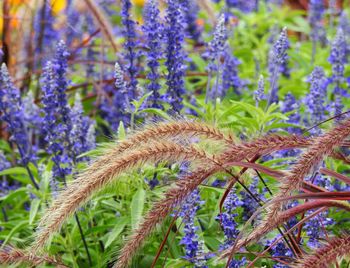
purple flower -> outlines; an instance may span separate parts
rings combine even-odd
[[[223,76],[222,68],[220,68],[221,64],[220,59],[226,47],[227,38],[227,33],[225,25],[225,16],[223,13],[219,18],[213,34],[214,35],[213,39],[209,42],[206,53],[204,55],[209,61],[207,68],[208,72],[209,72],[207,84],[206,103],[210,98],[215,100],[219,93],[226,93],[223,88],[223,84],[220,83],[220,75]],[[216,79],[213,90],[211,87],[211,79],[215,72],[217,72]],[[226,69],[225,78],[225,88],[229,87],[228,82],[229,78],[227,77],[228,73]],[[235,65],[238,63],[231,60],[231,64]]]
[[[254,91],[254,98],[256,102],[256,106],[258,106],[260,101],[267,98],[266,97],[264,92],[265,90],[265,86],[264,79],[263,75],[260,75],[258,82],[258,86],[256,91]]]
[[[186,199],[181,206],[181,209],[179,213],[179,217],[181,217],[183,221],[184,227],[184,237],[181,239],[180,244],[185,246],[185,258],[192,263],[197,267],[205,267],[205,256],[203,256],[203,242],[199,240],[197,233],[198,228],[195,224],[195,219],[196,213],[200,208],[200,206],[205,202],[201,201],[198,189],[194,190]]]
[[[325,237],[325,235],[322,229],[328,225],[332,224],[335,222],[331,219],[326,217],[326,213],[322,213],[311,219],[305,223],[305,227],[306,233],[308,237],[307,245],[313,248],[319,247],[320,243],[320,239]],[[309,211],[310,212],[306,214],[306,216],[312,213]]]
[[[209,43],[205,55],[208,59],[209,63],[207,68],[209,72],[217,71],[219,63],[219,59],[221,55],[224,51],[226,47],[226,43],[228,36],[227,37],[227,32],[225,24],[225,17],[223,13],[219,18],[214,31],[213,38]]]
[[[227,7],[234,8],[236,8],[243,12],[248,13],[253,11],[257,9],[257,7],[258,1],[254,0],[226,0],[226,3]]]
[[[186,35],[197,43],[199,43],[201,38],[201,32],[196,22],[198,15],[199,8],[195,1],[191,0],[181,0],[182,2],[183,13],[184,18]]]
[[[166,50],[166,60],[165,64],[168,72],[167,77],[166,85],[168,86],[167,91],[166,101],[171,105],[172,110],[171,112],[179,113],[183,107],[182,100],[185,93],[184,78],[186,67],[184,62],[186,57],[183,49],[184,37],[184,21],[181,4],[176,0],[168,0],[168,3],[166,19],[167,24],[165,30],[165,35],[167,47]]]
[[[238,268],[245,267],[246,265],[246,258],[244,257],[240,260],[235,260],[237,259],[231,260],[231,261],[229,265],[229,268]]]
[[[47,49],[51,49],[53,42],[59,38],[57,38],[58,32],[54,29],[55,19],[51,5],[49,1],[45,1],[41,8],[36,14],[34,20],[34,24],[36,45],[35,50],[39,55],[39,56],[47,51]]]
[[[243,206],[244,203],[240,200],[239,199],[235,193],[235,188],[233,188],[228,195],[223,205],[225,211],[216,218],[220,221],[222,229],[223,229],[225,237],[225,241],[223,245],[222,244],[222,249],[226,249],[231,246],[232,246],[239,233],[235,219],[238,215],[235,211],[237,207]]]
[[[311,30],[310,37],[313,43],[313,53],[315,53],[315,46],[317,42],[321,42],[322,45],[325,45],[327,41],[326,32],[322,22],[325,12],[325,7],[324,0],[310,0],[309,5],[308,19],[311,27]]]
[[[133,21],[130,14],[130,10],[132,6],[130,0],[122,0],[122,9],[121,11],[122,23],[124,27],[123,33],[125,40],[124,44],[125,54],[125,58],[127,61],[127,66],[126,68],[130,81],[128,84],[128,91],[129,99],[132,100],[137,98],[137,92],[136,87],[138,83],[136,77],[139,70],[137,66],[137,61],[139,54],[137,51],[138,41],[137,42],[136,24],[134,20]]]
[[[223,56],[223,61],[224,59],[222,70],[222,92],[220,92],[220,97],[224,97],[229,89],[232,87],[235,93],[239,94],[240,93],[240,89],[244,86],[244,81],[241,80],[239,76],[238,68],[237,68],[241,63],[233,54],[231,48],[227,45],[224,51]]]
[[[300,115],[299,111],[300,103],[296,99],[291,93],[287,93],[285,96],[284,100],[281,104],[281,112],[284,114],[289,113],[288,117],[290,117],[286,121],[286,123],[292,123],[290,124],[300,125],[301,116]],[[291,134],[301,134],[301,129],[296,127],[287,127],[286,130]],[[293,151],[298,151],[296,150],[290,150]],[[290,156],[294,156],[292,155],[287,155]]]
[[[35,163],[36,157],[33,151],[30,139],[28,128],[28,124],[25,120],[24,107],[21,99],[19,90],[15,87],[8,72],[7,68],[5,64],[1,65],[0,80],[0,112],[1,116],[0,119],[6,123],[6,127],[10,134],[10,141],[16,144],[18,150],[21,157],[21,163],[25,166],[27,166],[29,162]]]
[[[159,91],[161,87],[159,83],[159,61],[162,57],[162,33],[164,26],[160,22],[159,14],[159,10],[157,4],[155,0],[149,0],[146,4],[144,10],[144,18],[145,22],[142,28],[144,32],[146,38],[147,60],[147,65],[150,71],[147,73],[146,77],[149,81],[149,84],[147,86],[148,91],[153,92],[151,96],[148,99],[151,107],[156,108],[162,109],[161,99]]]
[[[286,27],[282,31],[279,37],[271,49],[269,55],[269,61],[270,83],[270,95],[268,101],[268,106],[273,102],[277,102],[278,98],[277,94],[278,86],[277,84],[279,76],[281,72],[281,68],[287,63],[288,58],[287,51],[289,44]]]
[[[5,155],[4,154],[2,150],[0,150],[0,171],[7,169],[11,167],[11,163],[7,160]]]
[[[94,124],[90,118],[84,115],[84,113],[80,95],[76,93],[74,105],[71,111],[72,129],[70,135],[70,142],[72,145],[73,155],[76,157],[83,153],[95,148],[94,135]],[[84,160],[84,158],[80,158],[76,160]]]
[[[341,88],[341,83],[345,82],[344,81],[344,66],[347,61],[346,58],[346,53],[347,47],[345,38],[342,30],[339,28],[335,37],[335,38],[332,43],[331,49],[330,56],[328,60],[332,65],[332,82],[334,86],[334,93],[342,95],[346,93],[346,91],[345,90]]]
[[[284,242],[283,241],[279,241],[276,245],[272,247],[270,252],[273,257],[278,257],[282,259],[284,258],[282,257],[292,257],[293,255],[293,254],[289,248],[285,246]],[[274,268],[287,268],[288,266],[278,263],[273,265]],[[278,235],[275,239],[267,241],[267,246],[270,246],[276,239],[280,237],[280,235]]]
[[[57,75],[55,72],[52,62],[47,62],[46,67],[45,65],[42,81],[42,88],[43,94],[42,98],[44,118],[43,123],[43,130],[42,134],[47,145],[47,152],[52,155],[52,159],[55,164],[53,168],[53,176],[56,178],[65,178],[65,176],[71,173],[72,159],[67,150],[70,144],[69,139],[69,134],[71,131],[71,120],[70,116],[64,116],[68,109],[69,115],[70,112],[64,91],[58,86],[57,79]],[[68,118],[70,120],[64,120]]]
[[[241,206],[243,209],[242,220],[246,221],[252,216],[259,206],[259,204],[249,193],[244,190],[243,189],[240,193],[243,204]],[[257,191],[258,179],[255,178],[248,188],[253,195],[257,197],[262,197]]]
[[[108,85],[104,87],[105,94],[102,99],[100,107],[101,116],[109,123],[112,130],[117,132],[120,122],[127,126],[130,122],[130,113],[131,111],[130,102],[127,85],[124,79],[124,73],[119,64],[117,62],[115,65],[114,75],[115,81],[114,86]]]
[[[327,92],[328,80],[325,75],[324,71],[322,67],[315,67],[314,71],[312,72],[307,81],[310,83],[310,92],[306,96],[304,101],[307,107],[310,118],[308,121],[308,125],[311,126],[320,122],[325,119],[325,113],[327,110],[327,105],[324,103],[327,98]]]

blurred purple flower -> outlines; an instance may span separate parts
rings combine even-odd
[[[328,80],[325,75],[324,71],[322,67],[315,67],[315,68],[307,80],[310,84],[310,91],[305,97],[304,101],[307,107],[310,118],[307,123],[309,127],[310,126],[314,125],[320,122],[325,119],[325,113],[328,107],[325,102],[327,98],[327,92]]]
[[[260,101],[264,99],[266,99],[265,92],[264,94],[265,88],[265,84],[263,75],[260,75],[258,82],[258,86],[256,91],[254,91],[254,98],[256,102],[256,106],[258,106]]]
[[[345,63],[347,62],[346,56],[346,52],[347,48],[346,41],[342,30],[339,28],[335,37],[332,43],[330,55],[328,60],[332,65],[332,75],[331,79],[334,86],[334,94],[342,95],[346,93],[346,91],[345,90],[341,88],[341,84],[345,81],[344,76]]]
[[[268,101],[268,105],[274,102],[278,102],[277,90],[278,92],[278,81],[281,71],[286,74],[287,70],[286,64],[288,59],[287,50],[289,48],[289,44],[286,27],[285,29],[284,27],[275,43],[273,45],[269,53],[269,61],[270,83],[270,92]]]

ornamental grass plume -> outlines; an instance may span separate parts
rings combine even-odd
[[[155,227],[159,223],[187,198],[203,181],[218,172],[227,172],[231,175],[230,167],[237,165],[246,165],[242,161],[272,153],[281,150],[297,148],[309,148],[309,151],[315,151],[318,147],[326,146],[323,141],[329,139],[322,136],[311,139],[293,135],[284,137],[275,135],[263,137],[254,141],[237,144],[230,135],[223,134],[220,130],[202,123],[196,122],[181,121],[179,122],[161,122],[154,126],[148,126],[142,131],[137,132],[125,140],[118,143],[111,148],[107,148],[101,152],[100,156],[60,194],[42,218],[40,223],[35,242],[32,247],[32,251],[36,252],[42,249],[52,235],[57,231],[64,221],[68,217],[84,203],[91,198],[92,194],[103,188],[122,173],[127,172],[142,164],[149,163],[155,164],[160,161],[173,161],[178,162],[187,161],[196,163],[191,173],[186,175],[176,182],[175,187],[171,187],[166,193],[164,197],[153,206],[137,229],[133,231],[126,244],[122,249],[114,267],[125,267],[150,233]],[[201,150],[190,145],[183,146],[176,137],[181,137],[187,139],[195,136],[222,143],[226,145],[221,152],[213,156]],[[301,213],[309,209],[325,206],[336,206],[348,209],[348,207],[337,201],[330,203],[323,201],[316,201],[303,207],[292,208],[279,215],[278,222],[272,222],[273,227],[287,220],[297,213]],[[246,166],[257,168],[279,179],[284,176],[289,177],[294,173],[274,172],[255,164]],[[323,190],[307,182],[299,181],[299,188],[306,192],[317,192]],[[345,136],[346,123],[329,133],[326,137],[336,133],[337,144],[341,144],[341,137]],[[330,154],[334,146],[325,150],[323,154]],[[234,264],[243,263],[244,258],[240,261],[234,260]],[[239,184],[243,183],[238,179]]]
[[[296,264],[292,265],[293,268],[317,268],[330,267],[328,266],[335,263],[339,257],[343,257],[350,256],[350,234],[344,234],[339,237],[334,237],[330,239],[313,252],[304,256],[304,257],[298,259]]]
[[[36,267],[39,265],[45,264],[46,263],[54,265],[59,268],[64,268],[68,267],[64,265],[59,261],[55,259],[48,256],[43,256],[33,255],[26,251],[8,246],[5,247],[1,249],[0,250],[0,263],[9,265],[16,264],[24,264],[29,265],[32,267]]]

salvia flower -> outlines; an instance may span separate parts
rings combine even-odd
[[[308,121],[309,126],[316,124],[320,122],[325,119],[325,113],[327,110],[327,106],[325,102],[327,96],[327,92],[328,80],[325,75],[324,71],[322,67],[316,67],[308,78],[308,82],[310,83],[310,91],[305,98],[305,103],[307,107],[310,118],[309,123]]]
[[[197,1],[189,0],[183,0],[182,3],[182,10],[183,8],[185,27],[187,37],[188,36],[197,43],[199,43],[201,38],[201,32],[196,21],[197,20],[199,8],[196,2]]]
[[[217,69],[218,62],[222,52],[224,51],[226,47],[226,43],[228,36],[227,37],[227,32],[225,24],[225,16],[223,13],[219,18],[214,31],[213,38],[209,43],[208,46],[207,51],[205,55],[209,60],[208,68],[207,66],[208,71],[216,71]]]
[[[231,8],[235,8],[245,13],[248,13],[253,11],[257,9],[257,5],[258,1],[252,0],[226,0],[226,3],[227,7]]]
[[[74,105],[71,111],[72,129],[70,135],[70,142],[72,146],[73,153],[75,157],[79,156],[81,154],[94,148],[94,142],[87,140],[94,137],[88,137],[93,133],[89,133],[90,125],[94,125],[93,124],[88,116],[84,116],[83,112],[84,113],[81,99],[80,94],[76,93]],[[80,158],[76,160],[83,160],[83,158]]]
[[[317,42],[321,42],[322,45],[325,45],[327,40],[326,36],[326,32],[322,22],[325,12],[325,7],[324,0],[310,0],[309,5],[308,19],[311,27],[311,30],[310,37],[313,43],[313,58],[314,56],[315,50],[315,46]]]
[[[181,239],[180,244],[185,246],[185,257],[187,260],[195,265],[195,267],[208,267],[204,265],[205,258],[203,256],[203,245],[199,238],[197,232],[198,228],[195,224],[195,218],[196,214],[200,207],[203,203],[205,202],[201,201],[200,195],[198,189],[197,189],[191,193],[182,204],[181,209],[179,213],[179,217],[181,217],[183,221],[184,227],[184,237]]]
[[[256,106],[258,106],[260,101],[266,98],[264,91],[265,91],[265,87],[264,76],[262,75],[260,75],[258,82],[257,90],[254,91],[254,98],[256,102]]]
[[[166,19],[167,24],[165,29],[166,47],[166,60],[165,64],[168,72],[166,84],[168,88],[167,89],[167,94],[166,99],[172,108],[172,112],[179,113],[183,106],[182,101],[184,93],[185,93],[184,78],[186,67],[184,62],[185,60],[185,53],[183,49],[184,37],[184,20],[180,3],[176,0],[168,0],[167,14]]]
[[[240,94],[240,89],[244,86],[245,82],[239,78],[238,65],[242,64],[241,63],[233,54],[230,47],[231,46],[226,46],[226,48],[223,54],[223,60],[224,60],[222,68],[222,92],[218,95],[222,98],[226,95],[229,89],[232,88],[236,94]]]
[[[344,66],[346,62],[346,53],[347,47],[345,38],[342,30],[339,28],[335,37],[332,43],[331,49],[330,56],[328,60],[332,65],[332,82],[334,86],[334,93],[342,95],[342,94],[347,93],[341,88],[341,84],[344,80],[344,71],[345,67]]]
[[[23,106],[25,119],[31,136],[34,134],[40,134],[41,125],[42,123],[42,119],[40,115],[40,109],[35,103],[34,97],[32,91],[29,91],[27,95],[23,99]]]
[[[0,78],[0,111],[1,115],[0,119],[5,122],[7,129],[11,135],[10,137],[10,141],[16,144],[21,158],[21,163],[25,166],[30,162],[36,163],[35,162],[36,157],[33,151],[28,130],[28,126],[25,120],[24,110],[23,105],[18,88],[15,87],[12,81],[6,66],[4,63],[1,67]]]
[[[52,155],[52,159],[55,164],[53,168],[53,176],[56,178],[62,178],[71,173],[72,159],[67,150],[69,146],[69,134],[71,130],[71,126],[68,127],[68,122],[64,120],[63,113],[60,111],[68,109],[66,100],[62,101],[62,96],[58,97],[62,93],[57,83],[57,76],[56,78],[52,62],[47,62],[46,67],[45,65],[42,81],[42,88],[43,94],[42,98],[44,118],[43,123],[43,130],[42,134],[47,145],[47,152]],[[69,118],[69,124],[71,124],[70,116]],[[64,167],[60,166],[64,164]]]
[[[308,237],[307,245],[313,248],[319,247],[320,243],[320,239],[326,237],[325,233],[324,232],[324,228],[328,225],[332,224],[335,222],[331,219],[326,217],[326,213],[322,213],[311,219],[305,223],[305,227],[306,233]],[[305,215],[308,215],[312,213],[312,211],[310,211]]]
[[[338,116],[335,119],[335,122],[338,123],[343,120],[345,119],[345,115],[343,115],[339,116],[343,111],[344,105],[342,104],[342,100],[341,96],[336,95],[335,98],[333,105],[333,114]]]
[[[288,59],[287,50],[289,46],[289,44],[286,27],[285,29],[284,27],[282,31],[279,36],[279,37],[271,49],[269,55],[269,60],[270,82],[270,94],[268,102],[268,105],[278,100],[277,93],[278,88],[277,84],[281,69],[282,66],[286,63]]]
[[[281,111],[283,114],[290,113],[288,116],[289,117],[286,121],[286,123],[292,123],[290,124],[300,125],[300,123],[301,117],[299,112],[300,102],[296,100],[296,99],[293,94],[289,93],[287,93],[282,103],[281,104]],[[300,128],[290,127],[286,127],[287,131],[291,134],[301,134],[301,130]]]
[[[125,54],[125,58],[127,61],[127,65],[126,69],[130,79],[130,81],[128,84],[128,93],[130,100],[137,99],[136,91],[136,87],[138,83],[136,78],[138,71],[137,62],[138,58],[137,45],[138,45],[136,29],[136,25],[135,21],[131,17],[130,10],[132,6],[130,0],[122,0],[122,7],[121,11],[122,23],[124,27],[123,33],[125,40],[124,44]]]
[[[223,205],[225,211],[218,216],[218,220],[220,221],[225,237],[225,242],[222,246],[222,249],[225,249],[233,245],[233,244],[239,233],[235,219],[238,215],[235,211],[237,207],[243,206],[243,202],[239,199],[235,193],[235,189],[233,188],[228,195]]]
[[[11,164],[7,159],[2,150],[0,150],[0,171],[7,169],[11,167]]]
[[[273,257],[279,258],[282,260],[284,260],[283,256],[284,257],[293,257],[293,254],[289,248],[285,246],[285,245],[283,241],[279,241],[276,245],[272,247],[270,252]],[[274,268],[286,268],[289,267],[280,263],[279,263],[273,265]],[[276,239],[280,238],[280,235],[278,235],[275,239],[267,241],[267,246],[270,246]]]
[[[127,85],[124,79],[124,73],[119,63],[115,63],[114,74],[115,81],[114,85],[106,85],[104,88],[104,95],[101,102],[100,107],[101,116],[108,122],[110,126],[113,131],[117,131],[121,121],[124,125],[128,125],[130,122],[130,115],[131,111],[130,102]]]
[[[142,28],[144,32],[146,37],[147,59],[147,65],[150,71],[147,73],[146,77],[149,81],[147,88],[149,92],[153,92],[149,99],[151,107],[156,108],[162,109],[161,100],[159,91],[161,87],[159,83],[159,61],[162,57],[162,36],[163,26],[160,21],[159,14],[159,10],[157,4],[155,0],[149,0],[146,4],[144,8],[144,18],[145,22]]]
[[[55,17],[53,13],[52,7],[49,1],[44,1],[40,11],[36,12],[36,15],[34,19],[34,27],[36,35],[35,37],[36,43],[36,51],[39,55],[52,47],[53,42],[57,39],[58,32],[54,28],[55,21]]]
[[[259,207],[259,203],[247,192],[243,190],[240,192],[242,203],[241,207],[243,208],[243,215],[242,219],[246,221],[250,218],[257,209]],[[248,187],[250,191],[255,197],[259,199],[261,197],[262,197],[258,192],[257,190],[258,180],[256,177]]]

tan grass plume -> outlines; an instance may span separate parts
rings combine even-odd
[[[141,147],[136,150],[132,150],[116,158],[108,166],[103,168],[99,171],[90,172],[89,167],[76,178],[58,197],[54,202],[51,208],[48,209],[40,223],[35,241],[31,249],[35,252],[42,248],[49,239],[52,234],[58,230],[65,219],[71,215],[74,211],[91,197],[93,193],[101,189],[122,173],[130,170],[144,163],[154,163],[160,161],[184,161],[201,160],[203,164],[208,158],[205,153],[191,146],[184,147],[175,143],[169,142],[153,142],[148,145]]]
[[[58,267],[62,268],[67,267],[55,259],[51,257],[45,256],[40,256],[31,254],[26,251],[16,248],[8,246],[5,246],[4,248],[0,250],[0,264],[4,264],[8,265],[15,264],[24,264],[37,267],[38,265],[46,263],[52,264]]]
[[[144,218],[143,222],[139,226],[128,239],[126,243],[121,250],[117,261],[114,267],[119,268],[126,267],[134,255],[141,246],[143,242],[152,231],[156,225],[163,221],[166,216],[173,210],[175,206],[179,204],[200,184],[206,179],[212,175],[220,171],[224,171],[231,166],[227,164],[233,161],[239,161],[259,154],[260,155],[268,154],[283,149],[303,147],[308,146],[310,141],[302,137],[294,136],[284,136],[270,135],[254,141],[232,146],[223,153],[216,157],[206,166],[193,171],[191,175],[183,178],[177,182],[175,187],[168,190],[163,198],[154,205]]]

